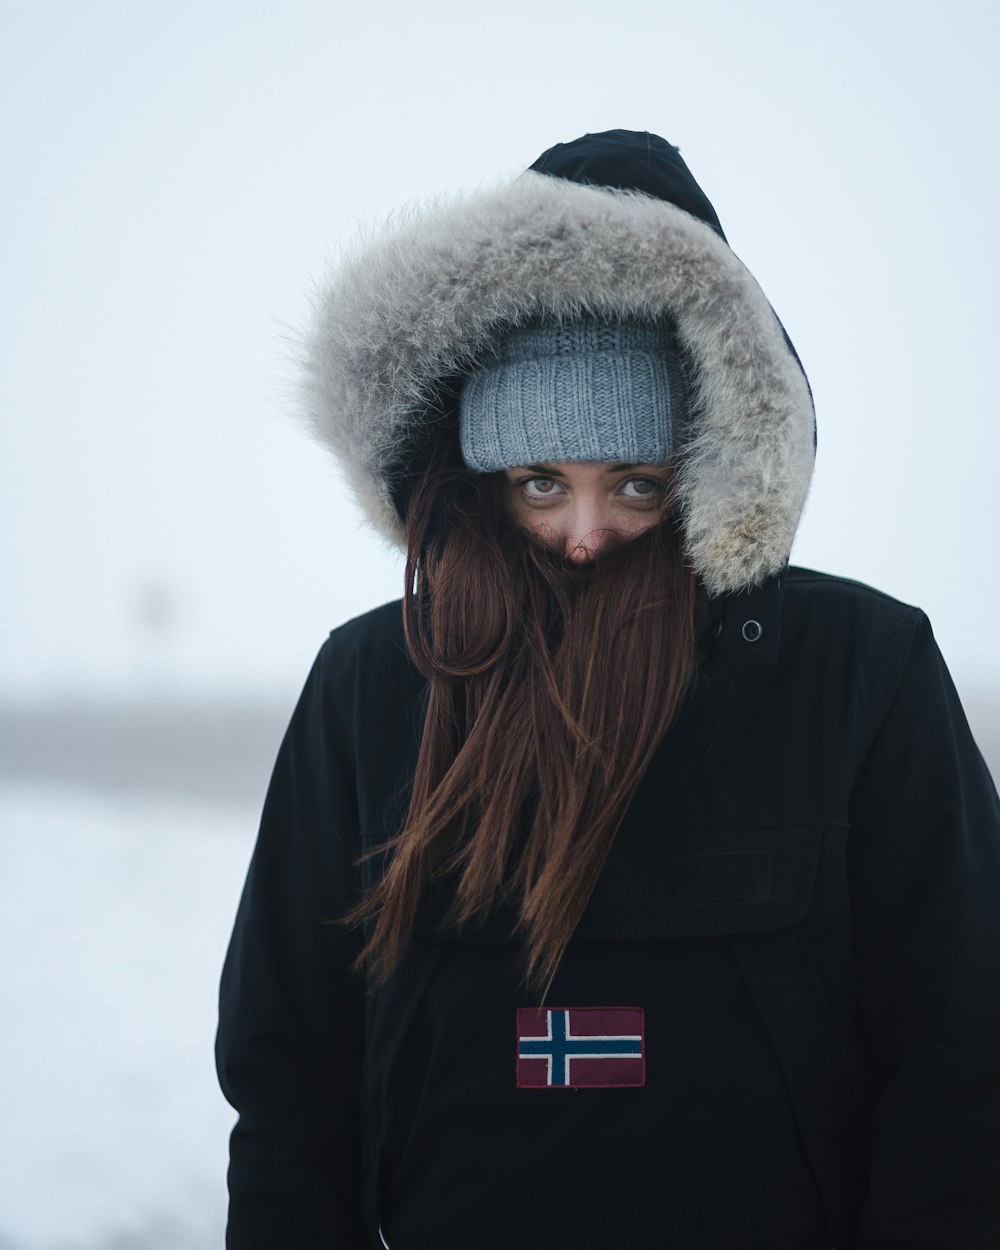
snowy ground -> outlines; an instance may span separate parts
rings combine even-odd
[[[3,870],[0,879],[0,984],[0,1250],[204,1250],[221,1246],[225,1215],[226,1140],[233,1118],[215,1083],[212,1054],[218,975],[253,837],[257,815],[249,809],[199,801],[166,803],[137,795],[7,780],[0,789]]]

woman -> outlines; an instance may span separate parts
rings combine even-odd
[[[923,614],[865,586],[787,566],[814,458],[812,397],[792,346],[674,147],[651,135],[617,131],[554,147],[511,185],[432,210],[388,231],[337,276],[320,306],[309,352],[314,423],[339,454],[371,519],[408,546],[406,597],[335,630],[321,651],[280,751],[223,978],[218,1054],[223,1090],[241,1115],[232,1140],[229,1246],[558,1247],[974,1248],[1000,1245],[999,1005],[1000,805]]]

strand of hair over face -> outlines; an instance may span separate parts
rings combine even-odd
[[[427,709],[407,816],[400,835],[390,841],[391,861],[381,881],[346,920],[367,923],[369,936],[359,962],[378,984],[391,974],[406,947],[422,893],[432,879],[446,879],[453,892],[446,923],[460,930],[474,926],[500,907],[509,909],[523,947],[526,983],[544,999],[589,898],[629,804],[684,698],[694,670],[703,596],[683,550],[682,536],[671,517],[581,567],[515,529],[504,517],[495,480],[459,469],[430,466],[411,499],[404,626],[411,659],[429,681]]]

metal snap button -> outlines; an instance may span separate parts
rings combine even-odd
[[[764,632],[761,624],[756,620],[751,619],[744,623],[741,631],[743,639],[749,643],[755,643],[760,640]]]

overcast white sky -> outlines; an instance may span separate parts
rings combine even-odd
[[[150,690],[296,692],[327,629],[399,592],[400,562],[360,529],[331,462],[298,428],[286,331],[306,320],[310,281],[358,226],[405,202],[512,176],[552,143],[614,126],[656,131],[677,144],[716,207],[733,247],[754,272],[795,342],[814,386],[819,418],[819,464],[794,560],[870,582],[927,609],[961,685],[1000,684],[998,559],[997,238],[998,5],[983,2],[738,0],[504,3],[270,3],[5,0],[0,55],[2,136],[0,429],[0,698]]]

